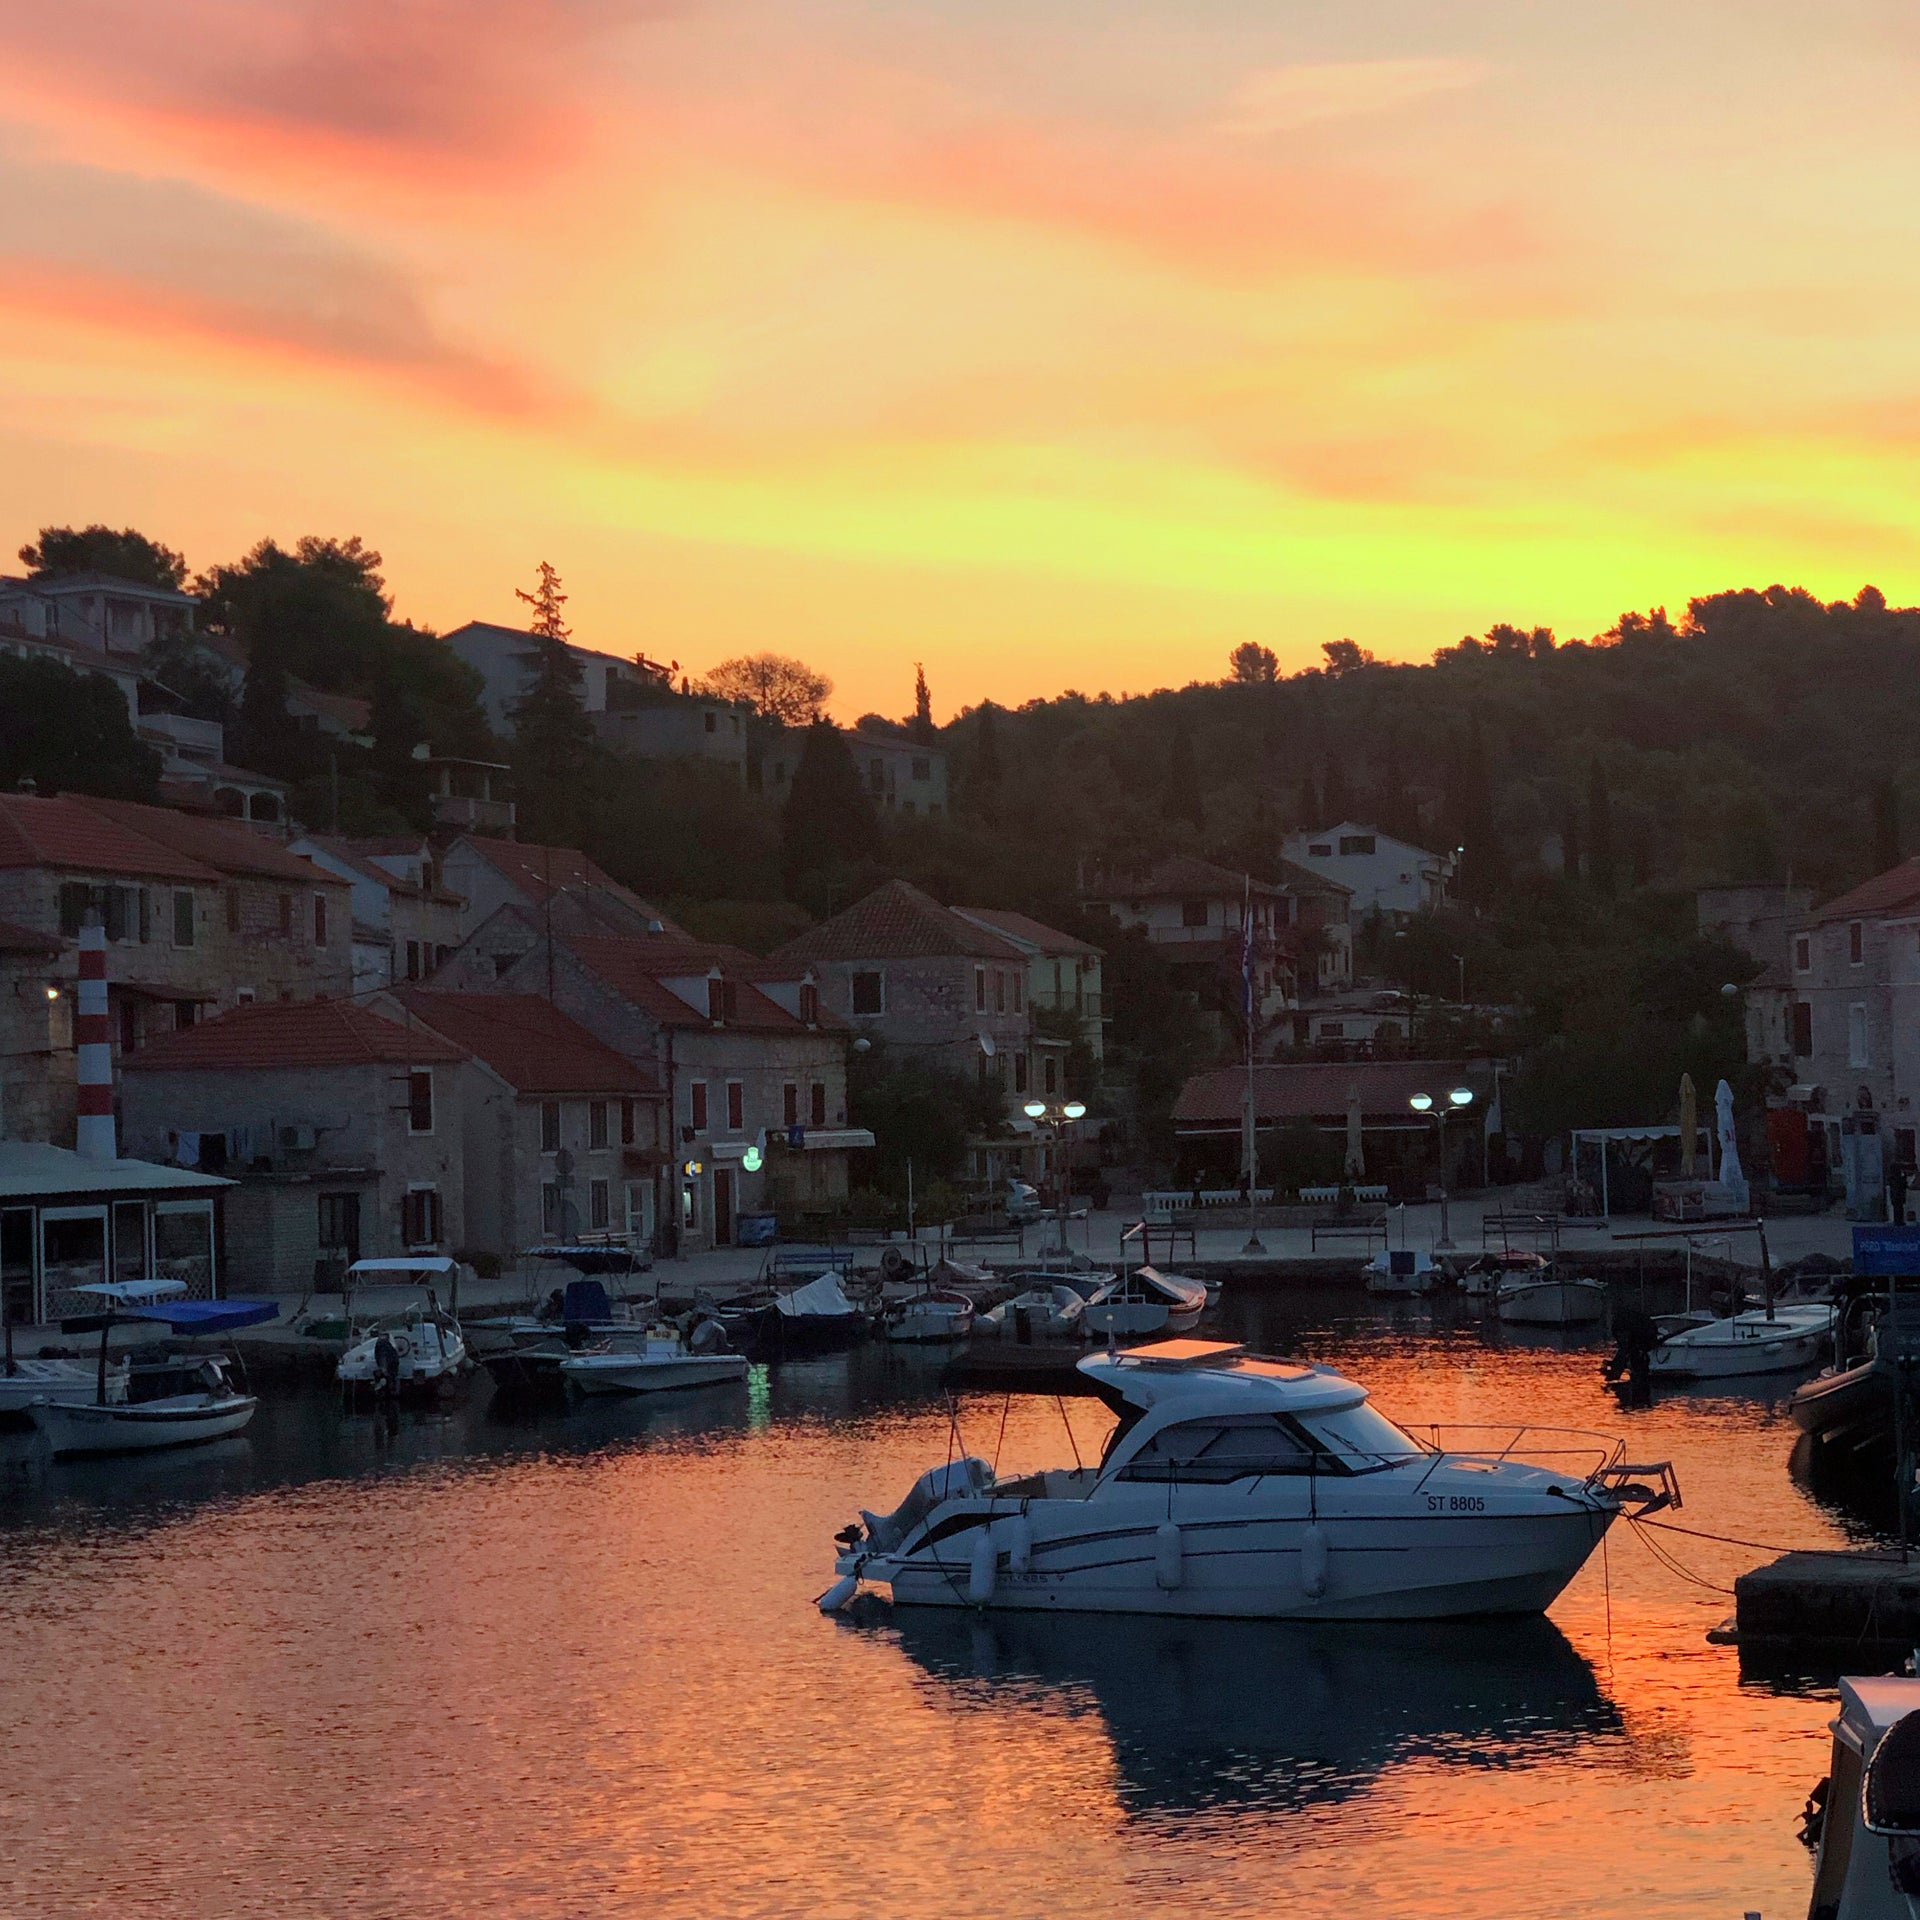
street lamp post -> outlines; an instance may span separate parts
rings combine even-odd
[[[1473,1099],[1472,1090],[1464,1086],[1456,1086],[1441,1100],[1424,1091],[1412,1094],[1408,1099],[1411,1109],[1423,1117],[1431,1113],[1435,1119],[1438,1139],[1441,1217],[1439,1237],[1434,1245],[1434,1252],[1449,1252],[1454,1250],[1450,1235],[1449,1202],[1445,1145],[1445,1123],[1450,1113],[1468,1107]]]
[[[1055,1175],[1060,1182],[1059,1199],[1061,1212],[1071,1211],[1071,1183],[1075,1137],[1072,1131],[1074,1124],[1085,1117],[1087,1110],[1085,1104],[1077,1099],[1051,1106],[1043,1100],[1036,1098],[1026,1102],[1022,1110],[1034,1122],[1051,1121],[1056,1137],[1063,1137],[1065,1146],[1065,1176]]]

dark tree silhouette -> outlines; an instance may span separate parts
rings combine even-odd
[[[180,591],[188,573],[184,556],[132,528],[114,530],[97,523],[84,528],[42,527],[37,540],[19,548],[19,558],[35,577],[48,578],[98,572],[139,584]]]

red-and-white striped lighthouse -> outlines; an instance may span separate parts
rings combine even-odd
[[[113,1111],[113,1074],[106,974],[106,935],[99,914],[89,912],[79,933],[76,1038],[78,1097],[77,1150],[87,1158],[108,1162],[118,1159]]]

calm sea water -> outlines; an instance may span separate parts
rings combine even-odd
[[[451,1416],[409,1418],[393,1440],[319,1391],[269,1400],[247,1437],[135,1465],[48,1465],[15,1448],[0,1458],[0,1910],[44,1915],[596,1918],[1202,1915],[1799,1916],[1810,1878],[1794,1817],[1825,1762],[1826,1699],[1742,1683],[1735,1656],[1704,1643],[1729,1598],[1670,1573],[1622,1526],[1544,1621],[1461,1627],[1283,1626],[919,1615],[873,1606],[827,1620],[810,1603],[830,1579],[831,1534],[861,1506],[890,1507],[949,1444],[936,1364],[879,1349],[757,1374],[746,1389],[666,1404],[610,1403],[526,1423],[493,1417],[485,1378]],[[1632,1432],[1636,1457],[1673,1457],[1688,1499],[1682,1522],[1763,1542],[1837,1544],[1848,1528],[1793,1481],[1780,1389],[1676,1397],[1624,1416],[1600,1386],[1596,1350],[1517,1345],[1334,1293],[1244,1302],[1235,1332],[1344,1365],[1408,1421],[1531,1421]],[[1097,1450],[1108,1419],[1096,1402],[967,1395],[957,1405],[964,1443],[1018,1468]],[[1759,1553],[1667,1537],[1694,1574],[1723,1587]]]

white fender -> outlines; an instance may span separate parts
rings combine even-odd
[[[1155,1576],[1157,1584],[1161,1589],[1170,1591],[1178,1588],[1183,1582],[1183,1541],[1180,1527],[1169,1520],[1158,1527],[1155,1534]]]
[[[1316,1523],[1310,1523],[1306,1528],[1301,1547],[1301,1579],[1303,1592],[1307,1598],[1317,1600],[1323,1596],[1327,1587],[1330,1554],[1327,1533]]]
[[[982,1607],[992,1599],[997,1579],[998,1563],[998,1549],[990,1526],[977,1529],[971,1556],[967,1587],[967,1597],[970,1604]]]
[[[817,1604],[820,1611],[824,1614],[836,1612],[847,1604],[858,1590],[859,1582],[855,1576],[842,1576],[819,1597]]]
[[[1032,1528],[1028,1516],[1022,1513],[1012,1517],[1005,1527],[1009,1568],[1012,1573],[1024,1574],[1030,1570],[1032,1550]]]

